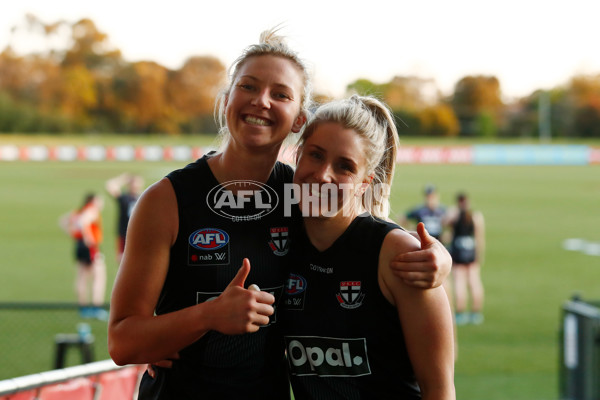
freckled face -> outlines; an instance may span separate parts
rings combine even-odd
[[[279,146],[290,132],[298,132],[305,121],[304,116],[300,114],[303,89],[303,79],[301,71],[290,60],[280,57],[268,55],[250,57],[240,68],[227,97],[225,112],[228,127],[234,141],[247,146]]]
[[[305,142],[300,152],[293,182],[303,187],[302,197],[307,194],[321,198],[328,197],[332,193],[326,188],[335,188],[337,197],[337,212],[349,207],[353,215],[357,213],[364,184],[368,182],[365,152],[365,145],[362,138],[352,129],[347,129],[338,123],[329,122],[319,124],[311,135]]]

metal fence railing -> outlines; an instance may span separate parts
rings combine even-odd
[[[47,371],[60,367],[66,367],[109,358],[107,346],[107,322],[91,318],[83,318],[80,313],[78,305],[71,303],[0,303],[0,354],[2,354],[2,363],[0,363],[0,380]]]
[[[137,390],[142,371],[144,366],[116,366],[112,360],[104,360],[97,362],[13,378],[0,381],[0,400],[46,400],[50,399],[71,400],[131,400],[137,398]]]

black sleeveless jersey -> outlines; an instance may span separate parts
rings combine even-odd
[[[159,369],[161,376],[154,381],[146,375],[141,389],[154,385],[161,388],[149,389],[148,393],[160,391],[161,396],[151,395],[142,398],[187,399],[288,399],[290,390],[277,312],[288,273],[290,237],[301,220],[299,215],[289,216],[290,211],[284,207],[284,184],[292,181],[293,172],[290,167],[278,162],[266,184],[250,185],[240,180],[219,184],[210,170],[206,156],[168,175],[176,194],[179,214],[179,230],[177,239],[171,250],[169,270],[156,309],[156,314],[163,314],[208,301],[222,293],[241,267],[243,258],[250,258],[251,271],[246,281],[246,286],[253,283],[274,295],[276,313],[272,316],[269,325],[252,334],[228,336],[212,330],[195,343],[180,352],[181,359],[177,361],[172,369]],[[229,190],[235,186],[238,190],[237,197]]]
[[[378,285],[378,265],[380,249],[386,234],[400,227],[367,214],[363,214],[355,219],[349,227],[327,250],[320,252],[312,245],[303,231],[296,236],[292,250],[292,264],[290,276],[286,285],[282,318],[287,356],[295,399],[421,399],[420,391],[408,356],[400,323],[396,308],[385,299]]]

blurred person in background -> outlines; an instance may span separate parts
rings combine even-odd
[[[106,279],[106,268],[104,256],[100,251],[100,245],[103,239],[102,222],[101,212],[104,205],[102,197],[94,193],[90,193],[85,196],[81,207],[62,216],[59,220],[59,226],[75,240],[75,256],[77,268],[75,283],[75,289],[80,310],[80,315],[85,318],[96,318],[102,320],[108,320],[108,312],[101,307],[105,301]]]
[[[405,215],[399,219],[398,224],[407,229],[406,225],[409,221],[415,224],[423,223],[430,235],[446,244],[447,240],[444,230],[446,214],[446,208],[440,204],[440,197],[437,189],[432,183],[425,186],[423,193],[424,195],[424,200],[423,204],[417,206],[407,211]],[[454,309],[454,301],[452,279],[452,273],[443,283],[451,305]],[[458,342],[456,342],[456,349],[455,354],[458,354]]]
[[[427,185],[424,190],[424,203],[411,209],[399,220],[399,224],[404,227],[408,221],[414,222],[415,225],[420,222],[424,223],[425,227],[429,234],[439,240],[441,239],[443,231],[443,223],[446,212],[445,207],[440,204],[439,195],[435,186],[433,185]]]
[[[120,264],[125,246],[125,242],[128,223],[134,207],[143,189],[144,181],[142,176],[127,173],[123,173],[106,181],[105,186],[106,191],[116,200],[118,209],[117,232],[117,245],[116,249],[117,263]]]
[[[452,274],[454,285],[454,293],[457,325],[474,324],[481,324],[484,320],[483,314],[484,290],[480,274],[481,266],[483,265],[485,248],[485,233],[484,218],[481,212],[472,210],[467,195],[463,193],[459,193],[456,198],[457,205],[449,211],[445,223],[451,230],[452,236],[449,247],[453,262]],[[468,310],[469,294],[471,299],[470,310]]]
[[[424,203],[409,210],[404,216],[399,219],[399,224],[406,228],[406,225],[409,221],[417,224],[423,223],[428,232],[434,237],[444,243],[449,242],[448,233],[444,228],[447,215],[447,210],[440,202],[439,192],[434,185],[430,184],[425,186],[423,193],[424,195]],[[443,283],[454,317],[455,312],[454,295],[453,293],[454,289],[453,280],[454,274],[451,274]],[[455,349],[454,354],[457,359],[458,356],[458,333],[456,329],[456,320],[453,318],[454,340]]]

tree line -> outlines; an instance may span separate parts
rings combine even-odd
[[[220,60],[211,56],[190,56],[178,70],[172,70],[152,61],[126,62],[119,50],[110,47],[107,34],[100,31],[91,19],[82,19],[74,23],[59,21],[48,24],[28,13],[23,27],[46,40],[66,31],[71,39],[65,49],[50,48],[21,56],[9,44],[0,54],[0,132],[36,133],[89,132],[185,134],[217,132],[213,116],[215,98],[225,83],[226,69]],[[455,85],[453,93],[448,96],[441,95],[433,80],[412,76],[397,76],[385,83],[376,83],[366,79],[359,79],[347,85],[347,92],[377,95],[387,102],[397,118],[399,130],[402,135],[430,137],[538,137],[541,132],[552,137],[600,137],[600,74],[574,76],[566,84],[547,90],[538,90],[525,97],[507,102],[502,100],[501,82],[495,76],[473,75],[462,77]],[[317,93],[316,100],[323,102],[329,99]]]

